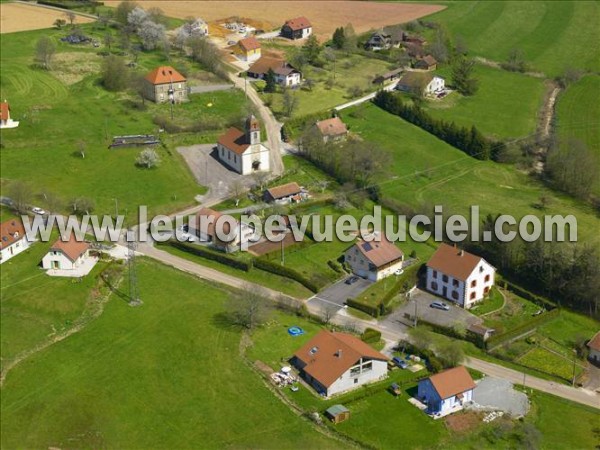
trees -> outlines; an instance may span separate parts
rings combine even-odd
[[[264,291],[251,285],[247,285],[241,290],[240,294],[231,296],[228,301],[226,307],[230,321],[235,325],[251,330],[265,322],[268,318],[271,308],[269,301],[266,296]]]
[[[335,80],[336,76],[336,62],[337,56],[335,52],[332,48],[328,47],[323,51],[323,56],[326,61],[332,63],[333,65],[333,77]]]
[[[66,25],[66,21],[65,19],[57,18],[54,22],[53,26],[54,25],[57,29],[62,29],[62,27]]]
[[[72,11],[68,11],[64,13],[65,16],[69,22],[71,27],[73,27],[73,25],[76,20],[76,14]]]
[[[109,52],[111,51],[111,47],[114,42],[114,38],[111,32],[106,32],[103,37],[103,43],[107,48]]]
[[[273,71],[270,67],[265,76],[265,86],[264,91],[270,93],[275,92],[276,90],[277,85],[274,71]]]
[[[283,95],[283,111],[286,117],[291,117],[293,113],[297,107],[299,101],[297,96],[288,88],[285,88]]]
[[[166,31],[164,25],[155,23],[147,19],[139,30],[138,35],[142,43],[142,45],[145,50],[154,50],[161,42],[165,41],[166,37],[165,32]]]
[[[416,327],[410,329],[408,333],[409,333],[411,343],[416,347],[421,350],[428,350],[432,346],[433,340],[432,336],[430,332],[423,328]]]
[[[303,71],[304,67],[308,64],[308,60],[305,54],[302,50],[303,49],[296,49],[292,55],[291,54],[290,61],[291,65],[301,72]]]
[[[137,33],[141,29],[144,23],[149,20],[149,16],[147,12],[143,8],[138,6],[128,13],[127,18],[127,24],[131,26]]]
[[[436,60],[440,62],[445,62],[449,59],[450,53],[451,43],[449,38],[444,29],[441,27],[436,30],[436,36],[433,42],[429,47],[429,51]]]
[[[343,48],[348,54],[356,50],[358,42],[358,39],[354,29],[351,22],[344,27],[344,43]]]
[[[116,7],[114,16],[116,21],[125,26],[128,22],[128,14],[139,6],[134,1],[128,0],[123,1]]]
[[[338,49],[343,49],[345,45],[346,41],[345,35],[343,26],[338,28],[336,28],[333,34],[332,41],[333,46]]]
[[[148,169],[156,167],[160,162],[160,157],[157,152],[153,149],[149,148],[142,150],[136,159],[136,166]]]
[[[503,68],[510,71],[525,72],[528,70],[528,63],[526,62],[524,54],[522,50],[517,48],[513,48],[510,52],[506,62],[502,63],[501,66]]]
[[[235,180],[230,184],[228,189],[231,196],[234,199],[236,208],[238,206],[241,199],[247,191],[246,187],[243,184],[240,180]]]
[[[474,60],[465,57],[459,54],[453,61],[451,72],[452,81],[455,88],[463,95],[467,96],[474,95],[478,88],[478,80],[474,78],[473,73],[475,64]]]
[[[139,74],[131,78],[130,85],[131,90],[140,97],[141,102],[142,100],[142,105],[145,105],[146,93],[146,83],[144,75]]]
[[[110,55],[103,60],[101,76],[101,82],[106,89],[110,91],[120,91],[126,88],[129,83],[130,74],[123,58],[115,55]]]
[[[12,207],[17,213],[22,214],[26,213],[29,209],[29,205],[33,198],[33,190],[30,184],[20,181],[16,181],[11,183],[8,190],[8,194],[12,202]]]
[[[462,363],[464,359],[465,355],[460,342],[456,341],[450,341],[442,345],[441,345],[437,352],[440,358],[443,362],[446,367],[454,367]]]
[[[220,77],[224,79],[228,79],[228,73],[225,69],[221,60],[219,49],[215,46],[207,39],[205,37],[195,36],[187,40],[187,43],[191,50],[192,59],[200,63],[208,70]]]
[[[73,199],[69,202],[73,213],[77,215],[88,215],[94,210],[95,206],[94,200],[86,197],[79,197]]]
[[[308,91],[312,91],[315,85],[315,81],[311,78],[306,78],[304,81],[304,85]]]
[[[590,194],[594,185],[598,182],[600,175],[598,168],[600,163],[594,153],[590,151],[582,141],[575,139],[569,139],[552,148],[548,154],[546,168],[548,174],[554,182],[558,189],[565,191],[578,198],[586,199]]]
[[[36,60],[41,63],[45,70],[50,70],[52,60],[56,51],[56,46],[53,40],[47,36],[43,36],[37,41],[36,48]]]
[[[302,50],[308,62],[313,65],[318,61],[322,49],[316,36],[312,33],[308,38],[304,45],[302,46]]]

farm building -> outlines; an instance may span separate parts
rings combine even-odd
[[[247,72],[249,77],[259,79],[265,79],[270,69],[273,73],[276,83],[284,87],[293,87],[299,85],[302,79],[302,74],[290,64],[288,62],[281,59],[263,56],[250,67]]]
[[[402,269],[405,254],[383,236],[379,240],[375,240],[377,236],[375,234],[372,240],[365,240],[359,239],[353,246],[346,250],[344,257],[344,261],[348,264],[355,275],[374,281],[377,281],[389,276]]]
[[[414,65],[415,69],[431,71],[429,70],[435,70],[437,67],[437,61],[434,57],[430,55],[427,55],[421,58],[418,58]]]
[[[171,66],[161,66],[156,68],[146,75],[145,80],[145,86],[144,90],[146,98],[156,103],[161,103],[171,101],[174,103],[179,103],[188,100],[188,91],[186,78]]]
[[[1,264],[27,249],[33,241],[28,240],[25,231],[22,221],[19,219],[10,219],[0,224],[0,264]]]
[[[249,244],[255,238],[255,233],[253,228],[236,220],[233,216],[224,214],[209,208],[202,208],[196,215],[193,222],[189,224],[189,232],[196,235],[201,241],[210,243],[213,248],[227,252],[233,252]],[[220,234],[217,230],[221,230]]]
[[[600,366],[600,332],[599,330],[587,344],[589,351],[588,359],[593,363]]]
[[[47,270],[49,275],[60,276],[83,276],[88,274],[97,262],[97,258],[90,255],[90,244],[84,241],[77,241],[74,235],[71,235],[70,240],[64,241],[59,238],[50,248],[42,260],[42,267]]]
[[[298,18],[287,20],[281,29],[281,36],[293,40],[306,38],[312,34],[312,26],[309,20],[305,17],[298,17]]]
[[[0,129],[15,128],[19,126],[19,122],[11,119],[11,115],[10,113],[11,109],[9,104],[5,101],[0,104]]]
[[[426,413],[434,415],[446,415],[461,410],[464,404],[472,401],[473,390],[475,389],[476,385],[466,368],[462,366],[458,366],[444,371],[422,380],[418,383],[418,400],[427,405]]]
[[[328,397],[333,395],[352,390],[369,383],[383,379],[387,376],[387,357],[374,349],[358,338],[349,334],[325,330],[322,330],[295,353],[290,361],[299,371],[304,380],[318,392]]]
[[[406,72],[400,79],[397,84],[396,88],[401,91],[408,92],[413,94],[427,96],[434,95],[443,91],[445,87],[445,80],[439,76],[435,76],[431,73],[415,72]]]
[[[217,149],[219,160],[224,164],[240,174],[245,175],[260,171],[270,171],[270,155],[269,151],[265,146],[261,144],[260,135],[260,125],[257,119],[252,115],[245,122],[245,127],[244,131],[238,129],[234,127],[230,128],[227,132],[219,137],[217,144]]]
[[[325,415],[334,423],[340,423],[350,418],[350,411],[343,405],[338,404],[332,406],[325,411]]]
[[[376,77],[373,81],[374,84],[385,84],[383,83],[394,81],[399,78],[399,76],[403,73],[404,69],[405,68],[398,68],[391,71],[385,73]]]
[[[316,128],[322,137],[324,143],[344,140],[348,135],[348,131],[347,127],[343,121],[338,117],[334,117],[332,118],[316,122],[315,125]]]
[[[242,60],[245,61],[250,62],[258,60],[261,56],[261,45],[259,41],[253,36],[252,36],[239,40],[234,49],[234,53]]]
[[[426,288],[431,292],[447,299],[462,307],[467,309],[483,299],[494,285],[495,273],[495,268],[482,258],[450,245],[442,243],[427,263],[427,269]]]
[[[387,50],[391,48],[398,48],[402,42],[404,37],[404,34],[402,30],[387,31],[385,30],[379,30],[372,34],[369,39],[365,44],[365,49],[367,50],[374,51]]]
[[[306,197],[306,193],[296,182],[292,182],[286,184],[270,188],[265,191],[265,201],[269,202],[286,203],[297,203],[302,201]]]

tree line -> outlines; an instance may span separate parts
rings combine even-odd
[[[487,160],[491,158],[499,146],[499,144],[493,142],[482,134],[474,125],[470,128],[457,125],[453,122],[435,119],[431,116],[417,104],[406,104],[397,94],[387,91],[380,90],[377,94],[373,102],[381,108],[391,113],[399,116],[411,123],[423,129],[451,145],[463,151],[473,157],[482,160]]]

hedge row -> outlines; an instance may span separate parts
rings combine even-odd
[[[381,339],[381,332],[375,329],[371,328],[366,328],[362,334],[361,335],[361,339],[363,342],[371,344],[372,343],[378,343]]]
[[[557,308],[557,304],[547,299],[532,293],[531,292],[516,285],[506,280],[502,280],[502,284],[504,288],[512,292],[518,296],[535,303],[539,305],[543,305],[547,309],[551,310]]]
[[[535,329],[541,325],[557,317],[560,313],[560,309],[556,308],[555,309],[534,317],[525,323],[508,331],[507,332],[490,337],[486,342],[487,349],[493,348],[503,344],[517,337]]]
[[[319,287],[313,281],[308,279],[295,270],[270,261],[258,258],[253,259],[254,267],[262,270],[294,280],[298,282],[314,293],[319,292]]]
[[[364,304],[358,301],[349,298],[346,302],[347,305],[363,312],[372,316],[376,318],[379,317],[380,309],[376,306]]]
[[[247,272],[251,270],[253,266],[252,261],[241,261],[225,253],[214,251],[198,245],[193,245],[175,240],[169,240],[167,243],[173,247],[188,253],[209,259]]]
[[[485,342],[482,336],[476,334],[468,330],[467,329],[464,336],[458,333],[451,327],[446,327],[435,324],[422,319],[418,319],[418,323],[421,325],[425,325],[433,331],[433,332],[441,334],[457,339],[464,340],[470,342],[474,344],[478,347],[484,349],[486,348]]]
[[[105,3],[97,1],[81,0],[78,1],[74,0],[65,1],[55,0],[38,0],[37,2],[38,4],[56,7],[64,9],[76,9],[86,7],[99,6],[103,6]]]

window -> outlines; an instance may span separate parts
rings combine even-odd
[[[234,163],[237,163],[237,157],[238,156],[234,155]]]
[[[476,287],[477,285],[477,280],[473,280],[471,283],[471,287]]]
[[[431,282],[431,289],[437,291],[438,289],[438,283],[436,282]]]
[[[454,300],[458,300],[458,291],[453,291],[451,295]]]
[[[484,295],[487,295],[490,289],[489,287],[485,287],[484,290]]]
[[[459,284],[458,280],[454,279],[452,280],[452,284],[454,287],[458,287],[459,285]]]
[[[483,272],[484,268],[483,266],[480,266],[479,271],[481,274]]]
[[[358,378],[355,378],[354,380],[354,384],[358,384]]]
[[[448,282],[448,277],[447,275],[443,275],[442,279],[443,281],[444,282]]]
[[[486,283],[490,281],[490,275],[488,275],[490,274],[486,275],[484,280],[485,280]]]
[[[473,300],[475,299],[475,292],[472,292],[470,295],[470,299]]]
[[[368,362],[362,366],[362,372],[366,372],[372,370],[372,362]]]
[[[433,270],[433,278],[437,278],[438,274],[439,273],[435,270]]]

